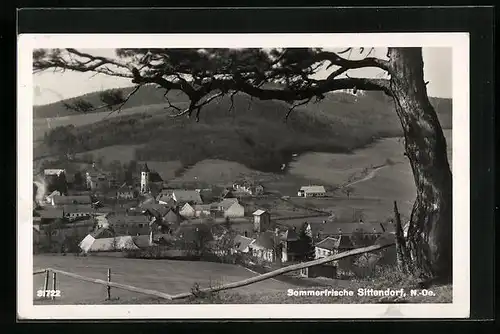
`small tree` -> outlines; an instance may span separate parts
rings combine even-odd
[[[297,258],[302,261],[309,261],[315,259],[315,248],[313,238],[311,231],[307,228],[308,224],[304,224],[299,233],[299,253]]]
[[[76,189],[81,189],[84,185],[84,179],[81,172],[79,171],[77,171],[74,175],[74,185]]]
[[[350,197],[350,196],[354,191],[354,189],[352,187],[348,186],[343,188],[342,187],[342,191],[349,199]]]

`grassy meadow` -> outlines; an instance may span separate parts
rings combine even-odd
[[[191,261],[157,260],[131,259],[117,257],[91,256],[86,257],[47,255],[35,255],[33,259],[35,269],[43,269],[49,267],[97,279],[107,279],[107,269],[111,268],[112,281],[141,288],[155,290],[171,294],[189,292],[196,282],[201,288],[215,286],[238,281],[255,276],[256,274],[243,267],[227,264],[209,262]],[[62,297],[54,302],[60,304],[97,303],[104,302],[106,295],[106,286],[81,281],[58,274],[57,287],[61,292]],[[272,279],[233,290],[237,292],[245,293],[278,292],[294,286]],[[112,298],[124,299],[142,297],[140,294],[118,289],[112,289]],[[44,275],[34,275],[33,280],[33,291],[35,299],[37,290],[43,287]]]

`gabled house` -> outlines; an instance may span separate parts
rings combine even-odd
[[[322,197],[326,196],[326,191],[324,187],[325,186],[320,186],[314,185],[312,186],[302,186],[298,192],[297,196],[302,197]]]
[[[146,203],[140,206],[141,213],[145,214],[149,214],[151,216],[155,216],[162,217],[166,215],[169,212],[170,208],[166,206],[161,204],[151,203]]]
[[[143,215],[132,215],[134,216],[119,214],[121,215],[115,215],[107,218],[109,228],[114,232],[116,236],[125,235],[140,235],[149,234],[151,230],[151,220],[147,217]]]
[[[211,205],[195,204],[192,205],[188,203],[186,203],[180,210],[179,212],[181,216],[188,218],[199,217],[207,217],[211,216],[211,210],[212,206]]]
[[[253,243],[249,246],[249,250],[253,256],[265,261],[269,262],[273,262],[281,258],[281,247],[277,239],[277,236],[272,232],[267,231],[260,234]]]
[[[182,218],[178,212],[177,213],[175,209],[170,209],[163,217],[163,222],[168,225],[170,230],[172,230],[178,227],[182,221]]]
[[[231,218],[244,217],[245,211],[244,207],[240,204],[239,203],[237,199],[228,198],[223,200],[218,204],[218,208],[225,218]]]
[[[138,250],[139,248],[134,242],[133,238],[129,235],[117,236],[112,233],[109,229],[101,228],[89,234],[80,242],[79,246],[84,253],[91,252],[111,252],[125,250]]]
[[[184,217],[189,218],[195,217],[195,210],[191,204],[187,203],[180,208],[179,213],[180,215]]]
[[[236,253],[246,253],[250,252],[250,248],[255,241],[255,239],[240,235],[236,235],[233,241],[233,251]]]
[[[254,231],[258,233],[266,231],[270,229],[271,228],[271,224],[270,213],[265,210],[259,209],[254,212],[253,211],[254,223]]]
[[[166,205],[170,202],[175,204],[175,202],[173,199],[173,193],[174,189],[161,189],[158,194],[156,198],[156,199],[158,202],[158,203]]]

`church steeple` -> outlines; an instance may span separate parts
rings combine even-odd
[[[141,172],[145,172],[149,173],[150,171],[147,165],[147,163],[145,163],[142,167]]]
[[[147,165],[147,163],[146,163],[142,166],[141,171],[141,193],[148,193],[150,189],[149,188],[149,175],[150,171]]]

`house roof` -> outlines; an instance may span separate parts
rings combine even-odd
[[[62,209],[58,208],[53,208],[47,207],[42,210],[38,210],[37,213],[38,213],[40,218],[45,219],[51,219],[62,218],[64,213]]]
[[[157,197],[157,201],[160,201],[166,203],[165,205],[172,206],[176,205],[175,204],[175,201],[173,200],[171,196],[167,195],[160,195],[158,196]]]
[[[233,194],[233,190],[229,189],[228,190],[227,188],[222,191],[221,196],[223,198],[230,198],[230,196],[234,196]]]
[[[326,192],[324,186],[303,186],[299,189],[302,191],[310,193],[322,193]]]
[[[227,210],[233,205],[236,203],[238,203],[238,200],[235,198],[225,198],[227,199],[223,199],[218,205],[224,209],[222,210]]]
[[[116,249],[138,249],[133,240],[131,236],[119,236],[114,238],[100,238],[95,240],[90,247],[90,251],[108,251],[113,250],[116,246]],[[116,241],[114,243],[113,239]]]
[[[198,204],[202,204],[203,202],[198,192],[194,190],[174,190],[173,192],[173,196],[175,196],[175,200],[178,202],[184,202],[182,203],[188,202],[192,202]]]
[[[159,173],[152,171],[153,172],[149,172],[148,177],[148,181],[151,182],[155,183],[158,182],[163,182],[163,180]]]
[[[72,204],[91,204],[92,202],[91,197],[86,195],[78,196],[58,196],[56,195],[52,197],[53,200],[55,205]]]
[[[274,249],[275,241],[275,237],[274,233],[270,232],[262,232],[257,238],[253,244],[253,245],[267,249]]]
[[[150,172],[150,168],[149,170],[147,163],[144,163],[141,167],[141,172]]]
[[[209,226],[205,224],[190,224],[188,225],[181,225],[177,230],[175,234],[184,241],[187,242],[193,242],[198,240],[198,233],[201,231],[209,232],[207,234],[207,240],[205,241],[209,241],[213,240],[213,236],[211,232],[211,230]]]
[[[107,218],[108,222],[112,225],[117,224],[132,224],[145,223],[149,224],[149,218],[143,215],[128,215],[118,214],[120,215],[115,215]]]
[[[204,202],[209,202],[216,199],[220,194],[221,193],[217,193],[214,189],[201,189],[199,193],[201,198],[203,201]]]
[[[327,237],[316,244],[315,246],[319,248],[330,250],[338,249],[339,241],[340,238],[337,238]]]
[[[164,205],[160,204],[152,203],[146,203],[141,206],[141,208],[143,213],[147,211],[154,215],[159,215],[163,217],[163,216],[167,214],[170,209]]]
[[[66,204],[68,205],[63,205],[62,208],[64,213],[74,213],[83,212],[85,213],[90,212],[94,212],[94,209],[90,206],[92,205],[84,204]]]
[[[132,240],[137,247],[140,248],[146,248],[150,247],[150,242],[149,244],[150,236],[148,235],[137,235],[139,236],[134,236],[133,235]]]
[[[163,220],[168,223],[178,223],[182,220],[181,219],[180,215],[172,210],[170,210],[163,216]]]
[[[256,240],[251,238],[250,238],[240,235],[236,235],[233,241],[234,246],[237,250],[242,251],[243,251]]]
[[[265,210],[258,209],[258,211],[257,209],[254,213],[253,211],[253,215],[258,216],[259,216],[265,213],[269,213]]]

